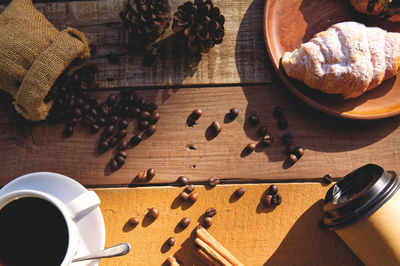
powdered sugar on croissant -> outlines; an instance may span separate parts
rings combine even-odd
[[[342,94],[345,99],[357,97],[367,91],[376,87],[385,80],[394,76],[397,72],[400,66],[400,33],[392,33],[376,27],[367,27],[362,24],[355,22],[344,22],[333,25],[328,29],[315,35],[309,42],[302,44],[300,48],[290,52],[286,52],[282,59],[282,64],[284,69],[288,76],[302,81],[311,88],[319,89],[323,92],[331,94]]]

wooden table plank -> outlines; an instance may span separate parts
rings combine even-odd
[[[213,2],[219,7],[226,18],[225,29],[225,35],[223,43],[213,48],[209,53],[202,56],[201,61],[197,58],[188,58],[174,43],[174,37],[168,38],[160,44],[160,55],[152,66],[143,65],[144,52],[131,46],[132,42],[122,28],[119,16],[123,0],[99,0],[97,1],[76,1],[68,2],[64,1],[48,3],[38,3],[34,5],[58,28],[62,29],[68,26],[77,28],[86,34],[90,42],[96,44],[97,52],[92,62],[99,65],[99,79],[103,87],[108,88],[127,86],[155,86],[166,85],[223,84],[256,83],[271,81],[271,71],[266,64],[266,53],[262,30],[262,23],[264,0],[247,0],[229,1],[217,0]],[[109,64],[106,56],[109,52],[119,54],[119,62],[115,64]],[[170,2],[172,15],[183,1],[174,0]],[[3,4],[0,8],[0,12],[7,6]]]
[[[400,142],[399,117],[378,121],[363,122],[339,119],[322,114],[303,104],[282,86],[251,86],[244,87],[194,88],[137,91],[139,95],[158,104],[161,117],[155,134],[136,147],[127,151],[128,156],[126,164],[117,172],[110,172],[106,166],[113,154],[111,150],[100,156],[96,151],[99,135],[93,136],[84,126],[77,126],[74,135],[68,139],[62,137],[63,126],[43,123],[30,129],[29,125],[23,124],[18,127],[9,107],[1,104],[0,135],[0,185],[4,185],[15,177],[34,171],[54,171],[70,176],[85,185],[127,185],[131,183],[138,171],[152,167],[156,169],[156,176],[151,182],[158,183],[172,183],[181,175],[187,176],[192,182],[206,181],[210,176],[218,176],[224,179],[245,181],[266,180],[313,180],[322,178],[326,173],[338,178],[367,163],[376,163],[387,169],[399,171],[400,154],[399,150]],[[258,142],[257,129],[249,126],[245,121],[253,113],[259,113],[261,120],[260,126],[265,124],[274,138],[274,143],[267,148],[257,147],[256,151],[244,158],[240,155],[249,142]],[[294,134],[294,143],[306,149],[305,155],[291,168],[285,161],[284,147],[280,138],[285,131]],[[272,115],[273,109],[280,104],[284,109],[289,125],[286,131],[279,130]],[[208,141],[205,135],[207,127],[214,121],[219,121],[222,126],[222,132],[215,138]],[[202,108],[203,115],[194,127],[188,127],[184,122],[194,108]],[[225,115],[232,106],[240,109],[240,119],[229,123],[224,123]],[[133,135],[133,121],[128,129],[128,138]],[[106,97],[108,92],[97,94]]]
[[[215,207],[218,213],[213,219],[213,225],[208,231],[236,257],[246,265],[363,265],[358,259],[334,232],[319,230],[318,223],[322,216],[322,201],[328,188],[319,184],[303,183],[305,184],[292,183],[294,184],[279,184],[278,187],[283,199],[282,204],[273,210],[265,208],[260,201],[263,194],[271,184],[235,185],[222,185],[210,190],[202,186],[196,186],[195,190],[199,195],[199,200],[191,206],[176,199],[183,188],[171,187],[160,187],[117,189],[95,189],[101,199],[101,209],[104,216],[106,228],[106,245],[111,246],[117,243],[126,242],[130,243],[132,247],[131,253],[122,257],[102,260],[100,265],[160,265],[170,255],[174,255],[186,265],[203,265],[193,251],[192,231],[201,223],[203,214],[208,207]],[[154,207],[160,211],[159,218],[151,224],[148,219],[144,219],[148,209]],[[176,226],[183,217],[189,217],[192,222],[186,230],[177,230]],[[126,225],[127,220],[132,217],[139,217],[140,225],[133,229]],[[233,192],[240,187],[246,187],[246,192],[242,198],[238,199],[232,196]],[[175,238],[177,244],[168,250],[163,243],[171,236]]]

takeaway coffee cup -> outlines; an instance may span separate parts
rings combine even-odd
[[[400,178],[394,171],[386,171],[378,165],[368,164],[347,175],[328,190],[323,207],[324,216],[321,222],[322,227],[335,231],[363,262],[367,265],[400,265],[400,194],[399,190],[400,184]]]
[[[70,265],[79,247],[79,234],[76,223],[97,208],[100,204],[100,200],[95,192],[86,190],[67,202],[65,202],[53,195],[39,190],[18,188],[5,194],[0,194],[0,265]],[[56,174],[48,173],[36,173],[31,175],[35,177],[48,176],[57,176]],[[63,191],[59,191],[60,197],[69,193],[68,188]],[[59,175],[59,178],[66,179],[66,177]],[[19,183],[23,183],[29,179],[25,178],[24,182]]]

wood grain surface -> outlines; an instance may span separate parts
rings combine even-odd
[[[270,184],[236,185],[221,185],[209,190],[203,186],[196,186],[195,190],[199,195],[199,200],[192,205],[188,202],[181,202],[177,197],[184,188],[174,187],[157,187],[121,189],[95,189],[101,199],[101,207],[106,227],[106,247],[125,241],[131,244],[133,250],[127,255],[122,257],[102,260],[100,265],[161,265],[169,255],[173,255],[185,265],[203,265],[194,251],[194,231],[197,225],[202,224],[203,214],[208,207],[217,208],[217,215],[213,217],[213,224],[209,231],[217,240],[245,265],[363,265],[358,259],[334,232],[320,230],[317,225],[322,216],[322,201],[328,188],[319,184],[303,183],[305,184],[279,184],[278,188],[283,200],[281,205],[273,209],[266,208],[260,200]],[[152,206],[159,210],[159,217],[153,222],[144,216]],[[187,217],[192,221],[184,231],[177,225],[183,217]],[[127,226],[127,220],[132,217],[139,217],[140,224],[134,228]],[[247,191],[241,199],[233,196],[234,191],[243,186]],[[169,249],[165,242],[170,237],[175,237],[176,245]]]
[[[225,36],[222,44],[214,47],[211,51],[200,58],[187,56],[182,52],[182,48],[175,45],[174,36],[169,37],[160,43],[159,55],[152,66],[145,66],[144,61],[144,51],[123,31],[119,13],[122,9],[123,0],[99,0],[95,1],[57,1],[46,3],[36,3],[35,6],[60,30],[66,27],[74,27],[84,32],[91,43],[96,44],[97,50],[92,62],[98,64],[100,69],[99,78],[102,87],[111,88],[126,86],[157,86],[166,85],[223,84],[256,83],[271,81],[271,72],[265,63],[266,55],[262,29],[262,23],[264,0],[242,0],[230,1],[216,0],[212,2],[220,8],[226,19],[225,26]],[[119,62],[115,64],[109,64],[106,56],[109,52],[119,55]],[[176,11],[178,6],[186,2],[177,0],[170,1],[172,15]],[[6,6],[4,1],[0,1],[0,13]]]

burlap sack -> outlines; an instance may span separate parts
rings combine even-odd
[[[31,0],[13,0],[0,16],[0,89],[4,90],[13,96],[15,109],[27,119],[34,121],[45,120],[54,102],[44,103],[43,100],[56,80],[63,71],[70,73],[84,65],[91,58],[87,40],[83,33],[71,28],[60,32],[34,7]]]

